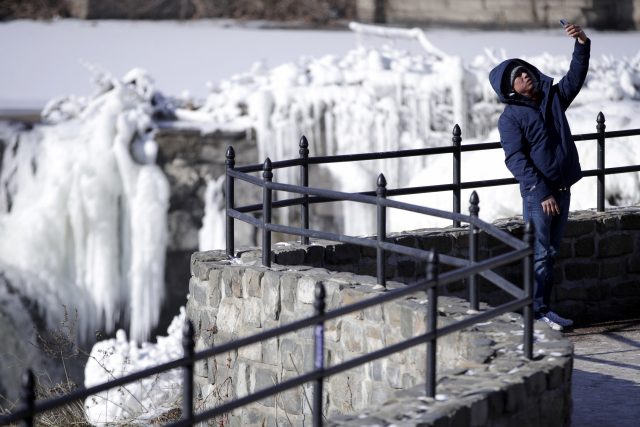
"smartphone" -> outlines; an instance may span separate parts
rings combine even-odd
[[[564,18],[559,20],[560,24],[564,27],[565,27],[570,23],[565,19]]]

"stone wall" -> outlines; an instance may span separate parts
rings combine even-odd
[[[355,0],[358,19],[367,22],[375,22],[376,4],[381,5],[385,22],[394,25],[449,25],[470,26],[490,28],[559,27],[558,21],[561,17],[592,28],[628,30],[636,28],[640,22],[640,0],[634,0],[464,0],[432,0],[428,1],[418,0]]]
[[[438,398],[426,399],[423,392],[425,356],[421,346],[326,380],[324,407],[330,425],[396,424],[411,425],[569,425],[572,344],[542,324],[536,323],[534,362],[522,358],[522,320],[518,314],[508,314],[439,340]],[[256,333],[313,314],[313,288],[318,281],[326,285],[328,310],[386,292],[375,281],[375,250],[317,240],[307,246],[294,243],[275,244],[272,251],[273,268],[261,267],[261,251],[256,248],[240,249],[235,260],[228,260],[221,251],[194,253],[187,314],[196,326],[197,350]],[[609,319],[635,310],[640,302],[640,255],[640,207],[626,207],[599,213],[592,211],[572,212],[559,254],[553,306],[559,312],[580,321]],[[312,342],[310,329],[277,338],[197,364],[197,381],[201,409],[252,392],[311,369]],[[378,308],[369,309],[327,324],[325,360],[329,366],[425,331],[425,296],[418,293]],[[230,425],[274,425],[280,423],[304,426],[310,419],[310,388],[305,387],[249,406],[225,416]],[[468,230],[448,228],[392,234],[389,239],[400,244],[466,258],[468,253]],[[468,304],[458,296],[467,294],[464,282],[447,285],[438,304],[438,326],[469,316]],[[387,255],[388,288],[393,289],[422,277],[425,265],[403,256]],[[481,311],[507,300],[504,294],[481,280]],[[480,232],[480,259],[505,252],[505,246]],[[518,217],[495,222],[499,227],[521,238],[524,225]],[[502,268],[499,272],[517,285],[521,284],[521,264]]]
[[[516,314],[507,314],[438,340],[438,386],[436,399],[427,399],[424,393],[425,349],[422,345],[326,379],[323,412],[329,418],[328,425],[388,425],[401,422],[405,425],[508,425],[569,425],[572,345],[558,333],[541,324],[536,325],[535,361],[527,361],[522,354],[522,318]],[[196,350],[257,333],[313,314],[313,296],[316,283],[322,282],[327,290],[327,310],[351,304],[386,292],[372,277],[303,265],[274,265],[270,268],[261,267],[256,251],[247,251],[231,263],[221,251],[194,253],[187,315],[196,325]],[[313,353],[312,329],[307,328],[198,363],[196,367],[197,408],[204,409],[270,386],[311,369]],[[330,366],[425,332],[427,310],[424,293],[420,293],[343,317],[326,325],[325,363]],[[306,425],[311,422],[311,386],[292,390],[245,407],[225,416],[224,420],[229,426]],[[302,261],[329,266],[348,258],[338,245],[320,243],[306,247],[278,249],[275,259],[288,264]],[[438,301],[438,326],[442,327],[469,315],[467,303],[456,297],[440,297]],[[394,281],[388,283],[389,289],[405,286]]]

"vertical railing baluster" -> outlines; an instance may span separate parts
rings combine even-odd
[[[273,177],[271,160],[267,158],[264,163],[263,168],[263,178],[264,182],[263,193],[263,228],[262,251],[262,264],[266,267],[271,267],[271,231],[267,229],[267,225],[271,223],[272,215],[272,190],[268,188],[268,184],[271,183]]]
[[[533,223],[530,219],[526,224],[523,239],[524,243],[532,250],[531,254],[527,255],[523,261],[524,291],[526,297],[530,299],[530,303],[525,306],[523,310],[524,318],[524,340],[523,346],[525,358],[532,359],[533,353],[533,331],[534,311],[533,304],[534,288],[533,283],[534,279],[533,264],[533,259],[534,227]]]
[[[309,156],[308,142],[305,136],[303,135],[299,143],[299,151],[300,159],[302,159],[302,163],[300,166],[300,185],[304,187],[308,187],[308,178],[309,174],[308,169],[308,154]],[[305,230],[309,230],[309,208],[308,195],[304,194],[303,197],[304,200],[301,206],[301,220],[302,226]],[[309,236],[302,236],[301,243],[305,245],[309,244]]]
[[[426,397],[435,397],[436,391],[436,359],[437,339],[436,335],[437,323],[437,296],[439,257],[437,252],[432,251],[429,257],[427,265],[426,277],[429,282],[435,281],[427,284],[427,327],[426,332],[434,334],[433,338],[427,341],[426,358]]]
[[[21,422],[21,427],[30,427],[34,425],[34,411],[36,395],[35,392],[35,378],[31,369],[26,370],[22,376],[21,393],[20,393],[22,408],[28,412]]]
[[[229,175],[229,171],[235,167],[235,153],[233,147],[229,146],[226,152],[226,211],[226,255],[233,258],[235,252],[234,245],[234,218],[229,215],[229,210],[234,208],[234,178]]]
[[[385,252],[379,244],[386,241],[386,207],[379,202],[386,197],[387,191],[386,187],[387,183],[383,174],[382,173],[378,175],[376,192],[377,196],[377,238],[378,242],[377,255],[377,279],[379,284],[386,287],[386,267]]]
[[[598,135],[597,140],[597,168],[598,172],[597,179],[597,212],[604,212],[605,184],[605,131],[606,127],[605,122],[605,115],[600,111],[597,117],[597,125],[596,127]]]
[[[478,250],[477,227],[471,222],[469,225],[469,261],[474,264],[478,259]],[[476,273],[469,276],[469,296],[470,306],[472,310],[479,311],[479,301],[477,279]],[[470,197],[469,213],[471,217],[478,218],[479,210],[479,198],[476,191],[473,191]]]
[[[193,362],[195,344],[194,341],[194,329],[191,321],[187,320],[183,327],[182,341],[183,351],[183,357],[187,359],[187,360],[183,369],[183,391],[182,414],[182,419],[192,423],[194,417],[193,406],[193,394],[194,384],[193,386],[194,360]]]
[[[453,182],[454,186],[453,193],[453,213],[461,213],[461,139],[461,130],[458,124],[456,124],[453,129],[453,135],[452,139],[453,145]],[[456,228],[460,227],[460,220],[453,220],[453,227]]]
[[[324,370],[324,321],[320,321],[315,325],[314,332],[314,368],[317,370]],[[322,376],[314,382],[313,409],[313,426],[318,427],[322,426],[323,414],[322,408],[323,392],[323,383],[324,377]],[[316,283],[314,305],[316,317],[325,315],[325,297],[326,295],[325,288],[322,282]]]

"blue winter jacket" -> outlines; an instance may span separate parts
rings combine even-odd
[[[553,85],[553,79],[541,73],[537,68],[526,62],[519,59],[511,59],[504,61],[493,69],[489,76],[491,84],[502,102],[507,104],[498,121],[501,143],[505,153],[505,164],[520,184],[520,190],[523,197],[530,195],[540,202],[560,188],[569,187],[578,181],[582,176],[578,155],[565,112],[580,90],[585,80],[588,69],[590,53],[590,39],[583,45],[576,41],[569,71],[557,84]],[[513,93],[503,93],[503,80],[505,72],[513,62],[524,65],[535,74],[538,89],[543,96],[539,105],[529,98]]]

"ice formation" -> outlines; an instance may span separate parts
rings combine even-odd
[[[113,423],[147,425],[155,418],[180,405],[182,390],[180,369],[173,369],[87,398],[84,404],[87,420],[92,424],[98,426],[110,425]],[[115,338],[96,343],[93,347],[85,369],[85,388],[100,384],[116,378],[180,358],[183,353],[181,342],[182,330],[185,320],[185,311],[182,307],[179,315],[175,317],[167,330],[167,336],[158,336],[155,344],[144,342],[140,348],[135,341],[128,341],[125,330],[118,330]]]
[[[54,320],[63,304],[78,310],[84,337],[90,336],[99,327],[111,332],[118,321],[129,321],[132,338],[139,340],[146,339],[157,321],[164,290],[164,264],[167,233],[168,183],[162,172],[155,164],[151,102],[153,83],[148,73],[135,68],[120,81],[102,73],[98,74],[98,92],[89,99],[69,97],[50,102],[43,114],[50,124],[38,126],[34,131],[15,135],[9,150],[5,150],[0,179],[4,193],[5,206],[0,215],[0,260],[38,280],[25,280],[24,294],[38,303],[50,321]],[[35,144],[28,144],[19,138],[35,138]]]

